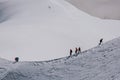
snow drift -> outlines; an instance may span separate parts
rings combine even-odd
[[[1,66],[2,65],[6,63],[2,63],[1,65],[1,61],[0,61],[0,80],[120,80],[120,53],[119,55],[120,49],[120,38],[116,38],[118,39],[115,39],[106,43],[91,49],[85,51],[76,56],[74,55],[68,58],[69,57],[66,57],[58,59],[47,61],[40,61],[22,62],[14,63],[10,62],[5,65],[7,66]]]
[[[82,10],[93,16],[94,16],[104,19],[110,19],[119,20],[120,18],[120,14],[119,16],[120,12],[120,7],[119,9],[120,5],[120,1],[118,0],[65,0],[69,2],[81,10]]]

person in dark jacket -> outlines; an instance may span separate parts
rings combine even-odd
[[[103,42],[103,38],[101,38],[100,41],[99,45],[101,45]]]
[[[78,53],[81,53],[81,48],[79,46],[78,51]]]
[[[70,56],[71,56],[73,51],[72,50],[71,48],[70,50]]]
[[[19,57],[15,57],[15,62],[18,62],[19,61]]]

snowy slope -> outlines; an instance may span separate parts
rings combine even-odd
[[[9,67],[8,65],[9,69],[9,70],[5,75],[4,77],[0,76],[1,77],[3,77],[0,80],[120,80],[120,44],[120,38],[118,38],[101,45],[83,52],[77,56],[75,56],[73,55],[72,57],[68,58],[67,57],[53,60],[49,61],[44,61],[38,62],[40,61],[32,62],[20,62],[13,64],[12,63]]]
[[[14,57],[19,56],[21,60],[47,60],[65,56],[69,55],[69,49],[71,48],[74,50],[75,47],[81,47],[82,51],[90,48],[94,46],[98,45],[99,41],[100,38],[104,38],[104,42],[110,40],[119,36],[120,34],[120,21],[115,21],[103,20],[90,16],[87,14],[79,10],[67,2],[63,0],[0,0],[0,50],[0,54],[2,58],[5,58],[13,61]]]
[[[0,80],[7,74],[9,70],[11,70],[10,66],[11,62],[7,60],[0,58]]]
[[[69,2],[81,10],[82,10],[90,14],[90,15],[98,17],[104,19],[110,19],[119,20],[120,18],[120,14],[119,16],[120,12],[120,7],[119,9],[120,5],[120,1],[118,0],[65,0]]]

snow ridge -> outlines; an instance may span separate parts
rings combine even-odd
[[[118,38],[113,40],[96,47],[88,50],[84,51],[77,56],[74,55],[68,58],[68,57],[61,58],[53,60],[47,61],[38,61],[24,62],[20,62],[10,65],[11,66],[11,70],[7,73],[5,74],[7,75],[3,77],[5,78],[0,79],[1,80],[120,80],[120,53],[119,55],[120,49],[120,38]]]

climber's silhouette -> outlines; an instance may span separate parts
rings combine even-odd
[[[81,48],[79,46],[78,51],[78,53],[81,53]]]
[[[75,48],[75,52],[77,55],[78,51],[78,50],[79,49]]]
[[[70,57],[72,54],[72,49],[70,49]]]
[[[19,61],[19,57],[15,57],[15,62],[18,62]]]
[[[103,37],[102,39],[101,37],[99,45],[101,45],[103,41]]]

